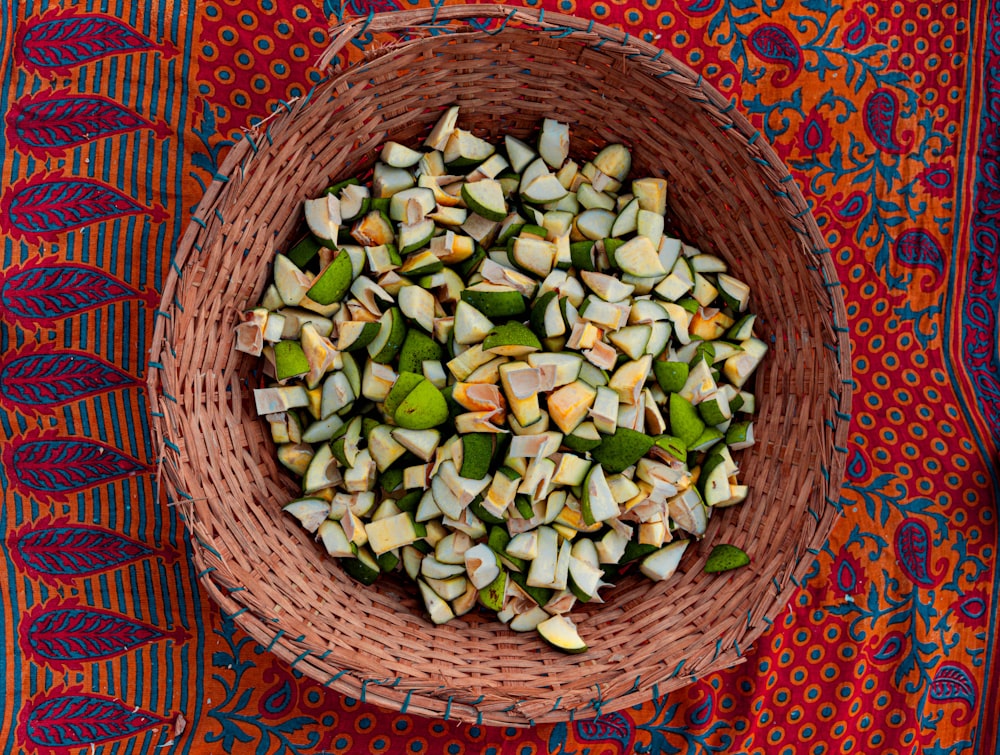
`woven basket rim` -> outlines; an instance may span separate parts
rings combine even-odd
[[[376,14],[346,20],[331,31],[331,42],[320,62],[328,66],[346,46],[363,35],[406,30],[412,34],[391,45],[364,52],[365,59],[331,75],[333,83],[362,71],[366,65],[414,44],[433,32],[457,33],[449,25],[453,22],[464,23],[460,35],[500,35],[508,26],[575,42],[620,56],[624,64],[676,77],[691,89],[691,99],[705,104],[726,119],[719,127],[775,176],[777,200],[803,240],[803,252],[811,256],[830,300],[830,336],[843,387],[836,399],[837,410],[828,443],[834,450],[828,466],[821,470],[828,504],[838,500],[845,465],[852,392],[846,309],[833,260],[806,202],[783,162],[763,137],[731,101],[664,50],[606,26],[567,15],[500,5],[460,5]],[[212,545],[189,530],[194,504],[187,493],[171,403],[171,381],[177,377],[162,368],[148,370],[147,383],[155,441],[158,449],[157,482],[166,482],[168,500],[179,502],[192,539],[201,581],[211,598],[252,637],[295,666],[302,661],[303,644],[278,632],[270,617],[250,608],[241,585],[233,585],[215,571]],[[181,270],[198,249],[220,197],[226,193],[230,177],[241,173],[259,150],[266,148],[271,127],[293,120],[297,112],[310,104],[313,93],[292,102],[246,131],[245,136],[231,148],[188,224],[165,280],[155,323],[149,363],[170,364],[172,316],[177,313],[175,298],[182,281]],[[405,711],[414,699],[410,712],[481,722],[523,726],[538,720],[555,720],[572,717],[574,710],[558,711],[532,703],[501,712],[491,710],[486,717],[475,705],[436,698],[433,693],[398,691],[392,679],[360,678],[343,670],[319,681],[366,701]],[[796,590],[809,564],[804,552],[795,553],[775,601],[783,607]],[[616,701],[605,701],[599,689],[591,715],[654,695],[668,686],[652,684]],[[816,548],[825,540],[836,516],[834,505],[817,514]],[[740,648],[720,654],[719,669],[743,661]],[[315,678],[320,676],[308,663],[296,666]],[[678,666],[671,679],[679,683],[686,678]]]

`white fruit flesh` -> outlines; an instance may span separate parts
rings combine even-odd
[[[432,622],[436,624],[441,624],[446,623],[455,617],[454,613],[450,605],[442,598],[423,580],[418,580],[417,583],[427,610]]]
[[[324,499],[316,498],[304,498],[292,502],[284,506],[283,510],[296,518],[308,532],[316,532],[322,523],[330,514],[330,503]]]
[[[384,144],[380,154],[380,159],[385,163],[393,167],[400,168],[408,168],[418,164],[423,156],[421,152],[417,151],[397,142],[391,141]]]
[[[556,615],[539,623],[536,628],[539,634],[550,644],[558,649],[573,653],[585,652],[587,645],[580,637],[575,625],[565,615]]]
[[[602,239],[610,236],[612,227],[616,217],[614,213],[602,208],[593,208],[580,213],[576,220],[576,228],[584,238],[595,240]]]
[[[304,407],[309,405],[309,398],[304,387],[295,385],[255,389],[254,394],[256,409],[259,415],[275,414],[297,407]]]
[[[640,569],[643,574],[654,581],[661,581],[669,578],[676,572],[682,557],[690,542],[689,540],[678,540],[667,545],[644,558],[640,564]]]
[[[619,516],[620,510],[609,488],[602,467],[598,465],[593,465],[584,484],[584,493],[582,503],[585,515],[585,519],[589,522],[602,522]]]
[[[594,166],[602,173],[619,182],[624,180],[631,168],[631,154],[625,146],[620,144],[612,144],[603,148],[593,160]]]
[[[326,520],[319,527],[317,533],[327,552],[331,557],[338,558],[348,558],[353,557],[354,553],[350,542],[341,526],[338,522],[330,520]]]
[[[548,118],[543,120],[539,141],[538,153],[552,169],[559,169],[568,157],[570,146],[569,125]]]
[[[466,550],[464,554],[464,562],[469,581],[479,589],[485,588],[493,582],[500,574],[500,566],[497,556],[487,544],[481,543]]]
[[[401,428],[394,428],[391,432],[393,439],[423,460],[428,461],[434,453],[440,442],[440,433],[436,429],[416,430]]]
[[[341,214],[340,200],[332,194],[328,194],[315,199],[308,199],[303,203],[306,222],[311,232],[319,239],[328,243],[334,243],[337,238],[342,221]]]
[[[378,161],[373,168],[373,178],[372,189],[374,197],[383,198],[388,198],[396,193],[412,187],[415,183],[413,177],[407,170],[393,167]]]
[[[404,512],[396,515],[369,522],[365,527],[369,545],[376,554],[380,555],[390,550],[411,544],[419,538],[412,519],[409,514]]]
[[[456,127],[460,110],[458,106],[452,106],[441,117],[435,125],[425,140],[424,145],[432,150],[443,150]]]

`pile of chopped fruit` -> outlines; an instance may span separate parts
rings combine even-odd
[[[458,127],[458,107],[447,110],[419,150],[389,141],[374,166],[370,186],[352,178],[303,203],[308,234],[275,259],[272,281],[260,302],[237,327],[237,349],[264,357],[271,385],[255,390],[256,411],[268,420],[280,462],[302,478],[303,496],[284,507],[357,579],[369,585],[383,572],[402,571],[416,582],[432,622],[443,623],[482,604],[515,630],[534,631],[565,652],[587,649],[568,614],[576,601],[602,601],[600,593],[631,562],[654,581],[673,575],[691,538],[702,537],[713,509],[743,502],[748,495],[731,452],[752,446],[755,397],[744,387],[768,348],[754,334],[748,285],[728,273],[725,262],[664,233],[668,183],[658,176],[629,179],[632,155],[623,144],[610,144],[582,165],[571,159],[569,126],[546,118],[533,145],[508,135],[496,146]],[[747,555],[729,545],[711,572],[745,564]]]

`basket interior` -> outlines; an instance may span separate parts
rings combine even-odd
[[[368,700],[431,715],[520,724],[611,710],[646,700],[654,683],[660,693],[740,660],[739,656],[787,602],[805,550],[823,541],[833,520],[824,509],[832,441],[823,421],[833,419],[837,406],[828,393],[839,389],[843,375],[832,348],[830,295],[804,232],[792,224],[790,205],[775,196],[783,173],[753,155],[741,130],[719,128],[728,116],[686,75],[653,76],[645,64],[568,39],[555,39],[509,27],[493,37],[478,33],[409,41],[331,79],[288,115],[271,121],[202,217],[198,246],[184,258],[173,317],[175,441],[183,448],[179,481],[194,501],[188,515],[201,565],[215,567],[206,584],[227,611],[244,611],[238,620],[254,637],[318,680]],[[462,105],[461,126],[491,137],[531,135],[545,116],[570,123],[575,159],[585,159],[606,143],[622,141],[633,149],[633,174],[667,177],[672,230],[689,243],[726,258],[734,274],[751,284],[758,335],[772,347],[752,386],[758,397],[757,445],[736,457],[751,495],[747,503],[715,513],[704,540],[689,548],[678,575],[663,584],[632,575],[606,593],[606,604],[577,605],[572,614],[591,649],[582,656],[565,656],[478,614],[436,628],[424,618],[414,591],[390,579],[366,589],[346,576],[280,507],[299,492],[296,483],[278,466],[266,424],[256,418],[250,389],[259,384],[257,360],[233,350],[233,328],[241,311],[260,300],[273,256],[302,228],[301,203],[337,179],[366,173],[384,140],[417,143],[449,104]],[[752,555],[750,567],[719,577],[702,574],[703,560],[716,542],[734,543]]]

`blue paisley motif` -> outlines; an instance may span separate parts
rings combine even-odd
[[[0,358],[0,400],[17,405],[23,411],[57,406],[102,393],[134,385],[137,381],[125,372],[106,362],[84,353],[63,352],[59,353],[26,353],[10,359]]]
[[[714,711],[714,699],[712,694],[708,694],[703,702],[691,711],[689,715],[689,722],[695,726],[701,727],[706,725],[712,718]]]
[[[750,35],[748,41],[751,48],[762,59],[769,62],[787,64],[793,71],[798,72],[802,65],[802,53],[797,43],[787,30],[777,24],[766,24],[756,28]]]
[[[863,480],[868,476],[870,469],[868,461],[859,450],[855,449],[852,453],[848,461],[846,472],[853,480]]]
[[[949,171],[942,169],[937,169],[927,172],[922,176],[925,182],[935,189],[943,191],[947,190],[951,187],[952,181],[952,176]]]
[[[149,213],[160,220],[165,216],[160,208],[149,209],[114,188],[89,179],[61,179],[57,178],[28,184],[15,190],[9,197],[6,208],[12,229],[27,234],[52,234],[127,215]]]
[[[12,443],[3,455],[8,475],[15,477],[19,485],[35,493],[69,493],[149,470],[145,465],[117,449],[102,443],[83,438],[62,438],[51,440],[36,440]]]
[[[94,140],[143,128],[153,128],[161,137],[168,134],[166,124],[156,124],[109,98],[94,95],[84,96],[67,93],[60,96],[35,95],[14,103],[7,116],[9,135],[22,149],[44,153],[51,150],[80,145]]]
[[[134,735],[141,731],[157,727],[167,721],[162,717],[117,699],[76,690],[72,693],[40,697],[30,702],[21,717],[21,741],[29,741],[37,748],[48,748],[63,751],[73,748],[82,748]]]
[[[157,48],[156,44],[117,19],[100,15],[75,14],[29,22],[21,36],[20,53],[27,62],[40,68],[59,69],[88,62],[110,55],[143,51]]]
[[[800,64],[801,56],[796,44],[785,29],[773,24],[759,27],[752,32],[749,38],[751,46],[758,55],[764,59],[773,62],[784,62],[796,67]]]
[[[867,202],[866,195],[861,192],[854,192],[840,208],[834,211],[842,218],[849,221],[859,217],[867,210]]]
[[[988,605],[985,599],[977,595],[972,595],[961,601],[958,605],[958,609],[966,618],[974,620],[980,619],[986,615],[988,609]]]
[[[823,131],[817,122],[811,120],[806,127],[803,137],[803,142],[810,150],[818,150],[822,145],[824,137]]]
[[[904,649],[903,636],[897,633],[893,633],[887,637],[879,648],[873,655],[874,659],[885,662],[893,660],[899,656]]]
[[[840,590],[846,594],[852,594],[857,584],[858,576],[852,563],[845,559],[838,564],[835,576],[835,581]]]
[[[294,698],[290,683],[286,680],[283,684],[263,701],[263,707],[270,715],[278,715],[284,712],[290,705]]]
[[[620,713],[614,712],[601,715],[592,719],[575,722],[576,736],[582,741],[594,741],[613,740],[621,743],[623,748],[627,747],[632,737],[632,725],[629,719]]]
[[[894,254],[898,262],[907,266],[921,266],[930,268],[940,276],[944,271],[944,254],[939,244],[934,238],[924,231],[919,229],[911,229],[901,234],[897,239],[894,246]]]
[[[168,637],[181,638],[178,632],[164,632],[158,628],[106,610],[74,605],[68,605],[50,610],[41,610],[22,626],[22,643],[28,654],[52,663],[72,663],[80,661],[97,661],[118,655],[138,646]]]
[[[959,701],[966,702],[971,706],[975,706],[976,694],[973,679],[967,671],[954,663],[945,663],[938,669],[930,686],[929,693],[929,698],[936,702],[948,702]]]
[[[885,89],[879,89],[872,93],[868,98],[865,104],[864,113],[866,131],[872,140],[882,151],[890,153],[899,153],[903,149],[896,139],[895,131],[900,113],[900,105],[895,93]]]
[[[100,573],[153,555],[155,550],[142,543],[107,529],[85,525],[67,525],[63,526],[47,526],[23,531],[11,540],[10,550],[18,565],[37,579],[43,576],[68,579]]]
[[[895,542],[897,559],[906,574],[914,583],[923,587],[933,586],[934,581],[929,571],[929,566],[931,543],[930,533],[926,525],[921,521],[912,517],[907,517],[899,526],[896,531]]]
[[[43,324],[127,299],[141,298],[153,303],[153,294],[141,292],[97,268],[78,264],[35,264],[31,266],[0,271],[0,314],[28,325]]]
[[[857,22],[850,27],[844,34],[844,41],[850,47],[856,47],[862,44],[865,40],[869,32],[868,22],[863,18],[859,18]]]

